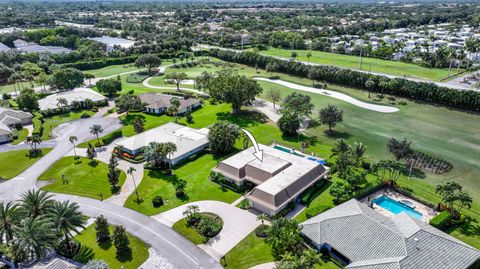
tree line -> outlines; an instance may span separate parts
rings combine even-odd
[[[475,111],[480,111],[480,93],[469,90],[461,91],[450,88],[439,86],[433,83],[421,82],[409,80],[401,78],[390,78],[380,75],[372,74],[331,66],[313,66],[304,64],[300,62],[283,60],[269,56],[265,56],[252,52],[238,52],[215,49],[209,51],[211,56],[226,61],[264,68],[268,65],[273,66],[273,71],[280,72],[302,77],[309,78],[314,81],[323,81],[380,93],[381,94],[387,94],[424,101],[456,108]],[[366,83],[370,81],[373,83]]]

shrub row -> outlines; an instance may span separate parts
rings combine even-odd
[[[123,136],[122,130],[118,130],[104,136],[101,140],[102,140],[103,145],[107,145],[109,144],[116,139],[117,139]]]
[[[324,186],[327,182],[326,180],[319,180],[313,185],[304,191],[300,196],[300,202],[305,205],[307,205],[315,198],[317,194]]]
[[[264,68],[269,64],[274,67],[274,71],[293,75],[308,78],[314,81],[323,81],[376,92],[383,94],[387,94],[424,101],[467,110],[480,111],[480,93],[474,91],[468,90],[461,91],[450,88],[439,86],[433,83],[421,82],[409,80],[401,78],[389,78],[385,76],[367,73],[331,66],[317,66],[307,65],[300,62],[284,60],[269,56],[264,56],[254,52],[238,52],[215,49],[209,51],[211,56],[226,61]],[[374,86],[369,89],[366,87],[368,79],[374,82]]]
[[[429,224],[441,230],[447,227],[449,224],[452,218],[452,214],[447,211],[443,211],[430,220]]]

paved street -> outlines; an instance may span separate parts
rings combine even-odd
[[[38,177],[43,173],[54,163],[63,157],[72,149],[72,145],[68,139],[72,134],[78,137],[78,143],[95,138],[90,132],[90,127],[95,124],[98,124],[102,126],[104,130],[103,134],[107,134],[121,127],[119,120],[115,119],[109,118],[89,118],[87,119],[82,119],[63,124],[56,128],[54,134],[57,144],[54,149],[47,154],[28,168],[22,173],[16,177],[1,184],[0,185],[0,201],[9,201],[18,199],[21,194],[33,188]]]
[[[154,248],[167,258],[174,268],[202,268],[209,269],[222,268],[215,260],[202,250],[167,226],[157,221],[153,218],[149,217],[135,211],[117,205],[88,198],[62,194],[55,194],[54,198],[61,201],[70,200],[78,203],[83,213],[92,218],[103,215],[108,219],[110,223],[117,225],[124,225],[129,232]]]

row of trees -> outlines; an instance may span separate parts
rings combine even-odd
[[[453,89],[439,86],[435,84],[415,81],[398,78],[392,78],[331,66],[313,66],[293,61],[287,61],[268,56],[264,56],[253,52],[238,52],[215,49],[210,51],[210,55],[226,61],[234,62],[264,68],[270,63],[275,62],[276,71],[303,77],[308,77],[316,81],[324,81],[356,88],[367,90],[371,90],[383,94],[388,94],[430,102],[457,108],[476,111],[480,110],[480,93],[473,91],[460,91]],[[373,81],[374,85],[369,85],[370,89],[367,89],[366,82],[369,80]]]

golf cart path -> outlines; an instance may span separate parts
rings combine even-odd
[[[393,107],[389,106],[379,105],[369,103],[361,101],[350,96],[345,94],[334,91],[323,89],[318,89],[313,87],[309,87],[289,82],[281,80],[275,80],[264,78],[257,77],[253,79],[260,81],[264,81],[277,84],[293,89],[301,91],[313,93],[322,95],[341,100],[362,108],[382,113],[391,113],[398,112],[400,109]]]

